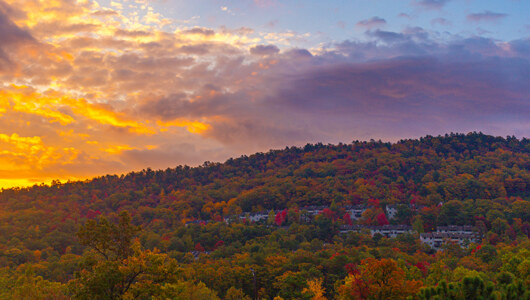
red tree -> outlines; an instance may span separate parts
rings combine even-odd
[[[198,242],[195,246],[195,250],[199,252],[204,252],[205,250],[203,246],[199,243]]]
[[[281,226],[285,221],[287,217],[287,210],[283,210],[283,211],[277,213],[275,217],[275,223],[279,226]]]
[[[220,240],[214,245],[214,249],[216,249],[223,246],[224,245],[224,241]]]
[[[384,213],[380,213],[376,218],[378,225],[382,226],[383,225],[388,225],[389,223],[389,222],[385,214]]]
[[[379,208],[380,206],[380,201],[377,199],[369,199],[368,202],[369,205],[375,208]]]
[[[323,215],[327,218],[331,220],[336,220],[335,212],[333,211],[328,208],[324,208],[321,213]]]
[[[345,213],[343,217],[344,224],[347,225],[351,225],[349,226],[353,225],[353,223],[351,217],[349,213]]]

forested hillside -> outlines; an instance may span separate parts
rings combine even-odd
[[[0,298],[76,297],[89,299],[97,294],[102,299],[155,296],[160,298],[239,299],[246,297],[316,299],[418,298],[431,299],[453,295],[458,299],[477,297],[504,297],[510,299],[528,297],[530,280],[530,140],[471,133],[449,135],[388,143],[374,141],[335,145],[311,144],[231,159],[223,163],[205,163],[199,167],[182,166],[157,171],[149,169],[119,176],[109,175],[82,182],[57,183],[26,188],[2,190],[0,197]],[[439,252],[420,242],[419,234],[447,225],[465,225],[474,227],[481,240],[459,246],[448,241]],[[341,225],[412,225],[414,232],[390,238],[364,231],[341,233]],[[363,207],[362,217],[353,221],[347,213],[347,207]],[[254,222],[247,217],[259,211],[271,212],[266,220]],[[305,209],[311,206],[324,206],[321,213],[310,217]],[[387,213],[391,206],[398,211],[391,218]],[[38,294],[26,295],[30,289],[40,290]]]

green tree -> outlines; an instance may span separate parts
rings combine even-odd
[[[456,200],[452,200],[444,204],[441,208],[440,213],[438,217],[438,224],[443,225],[464,225],[465,221],[462,215],[462,206],[461,202]]]
[[[196,284],[189,281],[183,281],[175,283],[165,284],[161,287],[160,293],[156,295],[147,295],[149,300],[149,296],[153,299],[163,299],[186,300],[192,299],[197,300],[218,300],[219,298],[216,293],[207,287],[204,283],[200,282]]]
[[[40,276],[35,276],[32,267],[26,267],[24,274],[13,273],[6,269],[0,269],[0,299],[33,299],[37,300],[54,299],[60,300],[61,299],[69,299],[66,293],[67,291],[66,286],[58,282],[51,282]]]
[[[140,230],[140,227],[131,225],[131,219],[129,214],[125,210],[119,214],[119,221],[117,225],[110,222],[104,217],[101,217],[97,220],[88,220],[85,225],[81,227],[77,235],[81,244],[87,246],[103,256],[105,260],[119,260],[124,259],[131,255],[133,251],[131,247],[133,239]]]
[[[275,222],[275,218],[276,214],[275,214],[274,210],[271,209],[268,215],[267,222],[268,225],[273,225]]]
[[[128,213],[122,211],[118,224],[113,224],[103,217],[96,221],[88,221],[79,231],[78,235],[82,244],[92,249],[84,258],[80,271],[76,272],[74,279],[69,282],[69,287],[73,295],[79,299],[121,299],[129,297],[136,298],[149,295],[155,295],[168,292],[163,289],[165,284],[177,282],[177,274],[176,261],[163,254],[158,253],[158,250],[142,250],[139,240],[133,238],[138,231],[138,227],[131,225]]]
[[[462,284],[463,295],[464,299],[470,299],[468,300],[477,299],[490,299],[494,288],[492,283],[490,282],[485,283],[481,278],[477,276],[478,277],[467,277],[463,279]]]
[[[494,299],[494,286],[492,282],[484,282],[484,280],[477,276],[465,277],[462,281],[448,284],[444,281],[442,281],[435,287],[430,287],[422,288],[417,295],[419,299],[425,300],[444,299],[473,300],[481,300]],[[515,292],[516,295],[519,292]]]
[[[227,300],[250,300],[251,298],[249,296],[245,295],[243,291],[234,287],[230,287],[227,291],[224,299]]]
[[[424,226],[423,221],[421,216],[417,216],[414,221],[412,225],[413,229],[414,230],[419,233],[424,233]]]

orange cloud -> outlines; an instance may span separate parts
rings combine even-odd
[[[191,133],[200,134],[204,132],[210,128],[210,125],[206,123],[196,121],[178,120],[173,120],[175,121],[165,122],[159,121],[156,123],[160,126],[165,127],[161,129],[163,130],[166,127],[186,127],[187,130]]]
[[[83,99],[77,99],[61,95],[55,92],[51,92],[49,96],[29,91],[29,88],[22,86],[13,86],[16,91],[0,91],[0,107],[5,111],[8,109],[22,113],[38,115],[44,117],[52,122],[58,122],[62,125],[67,125],[74,122],[81,117],[84,117],[101,124],[125,128],[129,129],[130,132],[141,134],[151,134],[156,133],[154,129],[141,122],[129,120],[122,114],[118,113],[103,105],[90,103]],[[61,108],[72,110],[72,115],[60,112]]]
[[[61,151],[52,146],[44,145],[40,137],[36,136],[32,136],[24,137],[14,133],[10,135],[0,133],[0,159],[1,171],[16,171],[37,169],[41,169],[48,164],[56,162],[59,159],[68,157],[68,154],[75,156],[75,153],[66,153],[72,151]]]

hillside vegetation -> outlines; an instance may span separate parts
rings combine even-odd
[[[471,133],[449,135],[388,143],[375,141],[333,145],[311,144],[231,159],[223,163],[206,163],[198,167],[180,166],[157,171],[149,169],[118,176],[108,175],[81,182],[71,182],[3,190],[0,196],[0,298],[51,298],[112,299],[143,298],[212,299],[280,298],[287,299],[405,299],[409,297],[425,299],[468,299],[489,298],[520,299],[529,295],[530,271],[530,140]],[[471,243],[462,247],[448,242],[438,253],[419,241],[418,233],[432,231],[444,225],[470,225],[481,235],[481,243]],[[389,238],[362,232],[339,233],[340,225],[413,225],[416,233]],[[353,205],[367,208],[359,220],[349,220],[345,208]],[[269,219],[255,223],[244,217],[259,211],[271,211]],[[303,217],[307,206],[325,206],[323,212],[308,219]],[[387,216],[386,207],[398,207],[394,218]],[[31,289],[39,292],[29,295]]]

